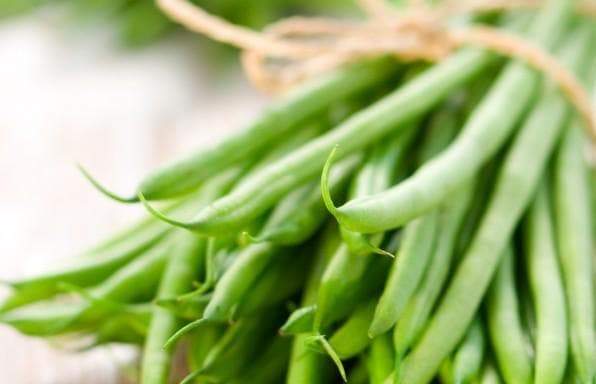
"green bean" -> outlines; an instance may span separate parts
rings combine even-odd
[[[259,242],[269,241],[279,245],[296,245],[305,241],[323,222],[327,217],[327,212],[321,199],[320,184],[314,181],[291,193],[278,204],[272,213],[268,223],[254,239]],[[342,191],[352,174],[356,165],[361,160],[354,157],[354,164],[346,163],[331,175],[330,187],[334,193]]]
[[[121,325],[125,322],[134,327],[139,334],[145,334],[143,323],[148,323],[144,304],[125,304],[112,302],[107,300],[93,299],[93,302],[78,301],[73,303],[58,301],[41,302],[27,305],[0,315],[0,322],[10,325],[21,332],[28,335],[45,337],[70,333],[86,333],[98,328],[97,338],[101,337],[101,329],[105,324],[105,319],[111,318]],[[93,316],[82,317],[81,314],[88,310],[93,303]]]
[[[104,344],[117,342],[118,343],[123,343],[141,345],[145,339],[149,326],[151,315],[151,304],[135,304],[133,305],[127,305],[125,313],[120,313],[106,314],[104,319],[98,321],[97,328],[89,329],[85,329],[84,332],[93,332],[93,343],[88,347],[90,348]]]
[[[462,224],[461,232],[456,240],[455,249],[454,251],[456,256],[454,261],[457,263],[468,248],[474,236],[484,214],[498,174],[498,167],[501,163],[501,156],[491,161],[485,168],[481,170],[477,178],[474,196],[470,202],[470,206],[464,222]]]
[[[434,246],[435,229],[438,216],[433,214],[426,218],[419,224],[413,223],[405,230],[403,243],[399,259],[395,261],[383,294],[380,299],[369,331],[373,337],[389,329],[396,322],[402,307],[406,304],[408,297],[413,291],[422,277],[427,260],[430,256]],[[458,124],[452,123],[447,125],[443,124],[444,120],[439,116],[432,123],[420,155],[420,162],[427,161],[443,149],[454,135]],[[441,128],[441,134],[433,135],[439,128]],[[351,268],[356,264],[352,263]],[[383,187],[388,186],[384,183]]]
[[[169,297],[159,298],[156,300],[156,304],[161,307],[172,313],[177,317],[181,319],[194,320],[203,316],[203,311],[211,298],[211,294],[208,293],[200,295],[184,295],[177,297]]]
[[[326,357],[318,353],[308,349],[307,342],[309,335],[303,335],[301,334],[294,337],[286,381],[287,384],[321,384],[329,382],[331,370],[330,365]],[[302,306],[307,307],[312,306],[316,301],[321,276],[327,264],[333,255],[340,242],[336,225],[328,225],[322,232],[318,239],[318,245],[309,275],[304,288],[302,300]]]
[[[252,245],[241,251],[234,263],[218,283],[208,304],[203,313],[205,319],[221,321],[235,315],[248,314],[276,304],[288,298],[301,287],[304,279],[304,268],[308,258],[303,255],[293,255],[294,250],[281,250],[268,243]],[[291,278],[288,278],[288,271],[292,271]]]
[[[103,257],[104,251],[126,242],[130,242],[132,238],[139,236],[142,232],[150,231],[151,227],[163,227],[163,224],[150,215],[143,215],[145,216],[131,224],[104,240],[84,251],[81,257],[84,257],[88,255],[93,256],[97,255]],[[191,205],[190,201],[192,197],[186,199],[182,199],[174,203],[169,207],[165,209],[168,213],[177,210],[176,214],[177,214]]]
[[[329,343],[337,354],[342,359],[348,359],[356,356],[362,352],[367,348],[371,341],[367,333],[367,329],[373,317],[376,300],[373,299],[359,305],[353,313],[348,318],[332,335],[329,339]]]
[[[535,383],[548,384],[562,382],[566,366],[568,345],[565,295],[556,249],[553,223],[549,203],[549,193],[547,184],[543,183],[539,190],[537,197],[531,207],[525,225],[525,253],[526,269],[532,297],[537,326],[535,346]]]
[[[246,294],[244,298],[239,305],[237,312],[238,316],[253,314],[264,309],[279,305],[300,291],[306,278],[307,267],[311,260],[309,250],[296,255],[288,260],[281,258],[273,261],[272,265],[267,268]]]
[[[242,250],[234,259],[231,266],[223,275],[215,290],[213,298],[204,312],[206,318],[221,320],[231,315],[233,310],[239,303],[240,299],[247,291],[260,274],[275,258],[277,254],[283,252],[280,248],[269,242],[253,244]],[[292,226],[293,237],[305,239],[310,237],[317,228],[312,221],[302,221],[299,216],[294,215],[295,209],[280,209],[278,213],[271,216],[267,221],[264,228],[265,232],[272,228],[276,228],[279,223],[284,221]],[[335,174],[340,179],[350,174],[359,161],[359,156],[354,156],[344,161]],[[199,293],[204,290],[200,287]],[[294,221],[297,216],[298,220]]]
[[[441,382],[447,384],[454,384],[453,381],[453,363],[451,355],[442,362],[439,369],[438,376],[439,377]]]
[[[280,329],[280,333],[283,335],[295,335],[303,333],[308,333],[312,331],[315,317],[316,305],[311,305],[303,307],[294,310]]]
[[[269,243],[263,243],[259,244],[253,244],[240,251],[230,268],[226,271],[218,282],[214,290],[213,295],[203,314],[205,319],[221,321],[226,321],[231,319],[242,299],[249,289],[280,251],[281,250]]]
[[[395,73],[396,66],[390,59],[378,59],[355,65],[329,73],[300,87],[276,104],[271,106],[255,121],[243,130],[210,148],[197,151],[189,156],[157,169],[142,180],[133,196],[118,196],[102,187],[90,177],[89,178],[98,189],[113,199],[124,202],[139,202],[138,194],[142,194],[146,199],[151,200],[170,198],[184,194],[196,188],[206,179],[246,159],[254,157],[282,140],[308,118],[321,112],[337,101],[366,90],[386,80]],[[315,176],[316,171],[309,176]]]
[[[315,180],[302,186],[289,194],[278,203],[272,211],[268,219],[269,223],[266,227],[261,229],[257,235],[250,235],[251,242],[263,242],[268,241],[280,245],[296,245],[301,243],[305,240],[298,236],[298,238],[293,238],[293,234],[296,230],[295,228],[301,229],[299,223],[297,226],[295,216],[304,214],[304,224],[307,226],[316,226],[327,217],[320,201],[320,191]],[[289,235],[285,234],[289,231]]]
[[[428,215],[416,220],[407,226],[404,233],[402,246],[400,247],[399,254],[392,266],[383,292],[376,307],[374,317],[368,331],[371,337],[375,337],[389,330],[397,321],[401,315],[405,306],[416,290],[424,273],[436,242],[438,216],[438,212],[433,212]]]
[[[372,144],[392,132],[397,134],[405,128],[408,123],[421,116],[442,100],[455,88],[470,80],[480,73],[484,67],[492,61],[493,55],[486,51],[474,49],[464,49],[431,68],[367,108],[355,114],[334,129],[307,144],[260,171],[251,181],[199,212],[195,219],[188,223],[184,223],[168,220],[174,224],[205,234],[220,234],[239,230],[270,207],[283,196],[294,188],[320,172],[329,153],[335,146],[339,145],[338,158],[343,158]]]
[[[250,170],[238,183],[235,188],[241,187],[243,183],[249,182],[253,176],[253,175],[273,162],[277,161],[289,152],[294,151],[318,136],[330,127],[326,121],[321,121],[321,117],[318,117],[307,123],[301,129],[290,136],[284,139],[284,141],[274,147],[267,153],[256,161],[256,163]]]
[[[190,334],[187,358],[188,369],[192,372],[199,370],[204,364],[204,362],[209,352],[217,343],[221,338],[223,336],[224,330],[222,326],[218,324],[205,324],[198,330]]]
[[[436,245],[432,250],[430,265],[421,282],[420,286],[408,301],[394,329],[394,344],[398,358],[401,358],[423,328],[443,285],[448,273],[456,236],[467,209],[472,192],[472,188],[468,187],[460,191],[459,195],[454,197],[454,201],[444,206],[438,213],[437,224],[439,229],[436,241]],[[426,162],[434,157],[447,146],[457,132],[459,121],[459,114],[464,106],[457,98],[452,98],[434,115],[426,134],[425,141],[420,154],[420,162]],[[475,100],[473,97],[468,103]]]
[[[212,299],[205,310],[204,315],[205,319],[218,320],[227,320],[233,313],[236,308],[251,286],[276,257],[278,257],[283,253],[291,252],[291,249],[282,249],[273,244],[268,242],[252,244],[240,251],[233,263],[220,279],[215,288]],[[343,167],[354,169],[357,159],[353,157],[346,160],[342,166]],[[276,216],[265,224],[265,229],[272,225],[276,225],[276,221],[280,218]],[[313,231],[317,228],[306,228],[305,231]],[[309,235],[303,234],[306,239]]]
[[[592,217],[596,217],[596,167],[591,167],[590,172],[589,170],[590,176],[590,196],[592,212]],[[592,234],[593,238],[596,238],[596,225],[592,225]],[[596,263],[593,263],[593,266],[596,267]],[[596,270],[594,274],[596,277]]]
[[[7,323],[24,333],[43,336],[71,332],[77,329],[83,324],[94,321],[104,313],[106,309],[104,305],[93,305],[107,301],[124,302],[151,297],[158,283],[166,261],[169,249],[172,243],[172,238],[168,237],[147,253],[136,259],[118,271],[103,282],[86,292],[91,301],[67,305],[53,302],[29,305],[22,308],[6,312],[0,317],[0,321]],[[131,287],[135,287],[134,291]]]
[[[190,290],[192,281],[197,277],[205,249],[205,240],[185,231],[176,234],[172,248],[169,255],[169,259],[157,293],[157,298],[179,295]],[[167,383],[170,369],[170,362],[173,352],[171,348],[166,349],[162,346],[179,325],[179,320],[174,314],[161,307],[155,306],[153,310],[149,331],[144,348],[141,369],[141,382],[145,384],[158,383]]]
[[[511,62],[504,70],[485,98],[474,111],[464,126],[460,134],[452,145],[435,159],[417,170],[415,174],[387,191],[369,197],[352,200],[340,207],[334,207],[330,201],[328,207],[331,213],[337,218],[341,225],[351,230],[364,233],[374,233],[400,226],[438,207],[452,193],[473,177],[479,170],[506,142],[529,107],[540,79],[536,72],[523,63]],[[530,38],[537,43],[547,48],[551,48],[563,31],[572,6],[563,2],[542,12],[532,27]]]
[[[290,340],[280,337],[276,337],[263,353],[256,358],[245,371],[241,372],[237,377],[227,382],[230,384],[242,384],[246,383],[265,384],[273,384],[280,383],[285,372],[290,352]]]
[[[554,202],[556,217],[556,237],[558,245],[558,252],[567,300],[567,311],[569,319],[570,344],[572,361],[578,380],[582,383],[594,383],[596,360],[593,283],[592,266],[594,254],[593,241],[591,234],[591,223],[593,219],[590,214],[586,167],[582,157],[582,136],[581,127],[572,123],[568,128],[557,154],[555,164]]]
[[[355,365],[355,366],[350,369],[348,379],[345,381],[351,384],[368,384],[368,374],[366,365],[363,359],[359,359]]]
[[[527,338],[521,324],[520,314],[514,278],[514,266],[513,253],[512,249],[507,249],[506,254],[503,258],[487,295],[487,315],[489,332],[499,367],[504,377],[506,383],[532,383],[532,363],[525,342]]]
[[[236,244],[235,236],[221,236],[209,238],[207,245],[207,249],[205,273],[205,279],[201,285],[194,294],[202,294],[212,289],[216,283],[233,262],[237,255],[237,251],[233,249]],[[240,180],[239,185],[251,177],[254,172],[261,168],[270,161],[274,161],[286,152],[295,148],[314,137],[322,131],[322,124],[310,124],[308,127],[302,130],[285,142],[281,144],[270,152],[262,159],[257,162],[250,170],[247,176]],[[307,228],[296,225],[294,230],[299,235],[308,236],[308,231],[314,231],[316,227],[314,226]],[[278,217],[279,222],[291,215],[284,211],[285,216]],[[259,221],[255,221],[254,226],[260,228],[261,226]],[[275,219],[270,219],[269,222],[273,221]]]
[[[447,280],[450,267],[455,251],[456,241],[474,194],[473,186],[467,186],[462,190],[441,210],[438,226],[438,235],[433,253],[428,268],[422,281],[408,302],[395,326],[393,336],[394,346],[398,357],[404,356],[408,348],[418,339],[426,324],[444,285]]]
[[[72,332],[80,330],[83,326],[79,323],[75,325],[71,321],[78,316],[84,307],[81,303],[70,304],[50,302],[50,303],[43,302],[27,305],[11,311],[6,312],[0,315],[0,322],[7,324],[24,334],[36,336],[44,336],[55,335],[61,332]]]
[[[351,255],[345,244],[339,247],[326,269],[321,281],[317,302],[317,309],[315,315],[314,330],[319,331],[336,321],[341,319],[348,315],[359,303],[368,298],[379,290],[386,278],[389,261],[389,258],[370,258],[368,263],[357,263],[358,258],[363,259],[361,255]]]
[[[482,375],[479,382],[481,384],[501,384],[502,381],[497,371],[492,362],[492,361],[488,360],[485,364],[483,368]]]
[[[287,384],[303,384],[328,383],[332,375],[332,369],[327,357],[320,353],[309,348],[307,343],[311,335],[305,334],[298,334],[294,338],[291,355],[286,381]]]
[[[163,272],[172,248],[176,240],[174,236],[169,236],[165,241],[149,251],[148,253],[135,260],[123,268],[119,270],[109,278],[97,286],[90,289],[89,294],[95,298],[122,301],[136,300],[153,297]]]
[[[353,293],[365,280],[366,273],[375,261],[366,256],[379,247],[384,235],[379,233],[369,240],[359,238],[359,234],[352,234],[342,230],[342,236],[345,245],[339,248],[323,275],[317,302],[317,310],[315,320],[315,328],[319,329],[321,325],[329,323],[329,317],[337,313],[337,308],[352,302]],[[406,157],[406,150],[411,140],[414,126],[410,126],[404,135],[398,136],[375,148],[363,166],[354,178],[349,195],[352,197],[365,195],[388,188],[394,178],[397,168],[403,168],[403,163]],[[346,242],[347,238],[352,241]]]
[[[2,312],[35,301],[50,297],[60,292],[59,284],[64,283],[73,284],[82,287],[86,287],[98,284],[120,268],[151,249],[165,237],[172,229],[157,221],[150,220],[153,222],[139,224],[140,228],[136,231],[126,231],[121,235],[117,235],[113,240],[94,248],[90,256],[80,259],[74,259],[70,266],[64,266],[54,272],[48,272],[38,276],[10,283],[17,290],[2,305]],[[170,208],[174,214],[187,215],[190,209],[197,205],[205,205],[204,195],[211,195],[213,191],[224,190],[234,181],[238,174],[238,170],[231,170],[209,181],[199,193],[182,202],[176,204]],[[121,237],[131,235],[128,239]]]
[[[418,163],[422,165],[430,161],[439,154],[452,142],[458,131],[462,122],[462,113],[465,106],[472,103],[475,99],[466,100],[465,95],[459,93],[454,96],[447,99],[433,115],[425,131],[422,145],[417,156]],[[462,98],[467,101],[467,105],[458,99]]]
[[[388,188],[395,179],[398,172],[404,172],[405,165],[404,165],[409,147],[415,136],[415,129],[418,123],[412,123],[403,133],[373,148],[367,160],[357,174],[352,184],[349,194],[349,198],[355,198],[370,195]],[[360,233],[349,231],[341,227],[341,232],[342,238],[349,250],[351,255],[364,256],[374,253],[392,256],[378,247],[383,238],[384,234],[380,233],[373,236],[369,239]]]
[[[391,374],[394,367],[394,350],[392,344],[391,337],[387,334],[378,337],[372,340],[368,353],[365,358],[369,377],[369,384],[383,384],[386,378]]]
[[[532,304],[532,300],[530,292],[530,287],[526,284],[519,284],[517,293],[520,306],[520,315],[523,327],[526,331],[528,341],[532,347],[536,345],[536,339],[537,341],[536,332],[536,315]],[[527,271],[523,270],[522,274]]]
[[[540,101],[533,109],[517,135],[507,153],[497,178],[496,186],[490,198],[489,203],[473,239],[455,273],[436,312],[417,345],[407,358],[402,373],[402,380],[413,384],[430,380],[442,361],[453,349],[462,338],[480,304],[482,297],[488,286],[500,259],[501,253],[509,240],[514,228],[533,195],[548,158],[554,147],[568,115],[569,108],[555,88],[546,88]],[[574,34],[567,41],[569,45],[565,50],[564,57],[570,59],[571,67],[581,66],[587,53],[590,40],[589,33]],[[558,6],[549,7],[546,12],[561,11]]]
[[[205,277],[203,281],[195,292],[198,294],[202,294],[212,289],[216,283],[231,264],[237,255],[238,251],[235,247],[236,245],[236,239],[231,236],[224,236],[222,237],[212,237],[207,240],[207,244],[205,262]]]
[[[164,237],[169,228],[159,226],[150,231],[142,233],[137,237],[131,238],[129,242],[119,244],[84,258],[74,259],[71,265],[58,269],[54,272],[47,272],[41,275],[11,283],[15,291],[2,304],[0,311],[5,311],[19,307],[29,303],[51,297],[60,292],[59,283],[69,283],[82,286],[89,286],[98,283],[116,270],[137,257],[144,252],[151,248]]]
[[[456,384],[463,384],[474,383],[476,379],[480,376],[486,343],[485,338],[480,319],[477,316],[473,321],[462,342],[455,352],[453,359],[453,382]]]
[[[226,382],[239,374],[247,367],[257,354],[264,350],[266,346],[266,341],[274,337],[275,331],[279,325],[280,315],[280,311],[271,312],[257,317],[241,319],[227,330],[224,335],[210,351],[206,357],[203,366],[197,371],[192,373],[182,382],[187,383],[197,377],[202,377],[215,381]]]

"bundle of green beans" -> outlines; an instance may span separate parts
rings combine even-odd
[[[594,383],[596,367],[594,324],[594,273],[593,188],[583,150],[587,140],[576,113],[556,85],[526,65],[477,48],[464,48],[438,64],[399,63],[387,57],[361,62],[309,81],[268,108],[255,122],[212,148],[200,150],[147,176],[131,196],[118,196],[84,173],[101,192],[120,202],[142,202],[152,215],[79,256],[69,267],[9,283],[13,291],[0,308],[0,320],[23,333],[43,337],[84,335],[90,346],[118,342],[142,345],[139,382],[146,384],[166,383],[182,379],[171,375],[174,351],[185,353],[188,373],[183,383],[338,383],[431,383]],[[596,28],[593,22],[575,14],[570,1],[553,0],[536,12],[502,15],[492,20],[550,51],[590,89],[596,77]]]

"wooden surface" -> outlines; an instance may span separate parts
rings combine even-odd
[[[216,140],[259,112],[264,102],[246,83],[239,74],[222,76],[205,69],[195,43],[190,40],[171,39],[148,49],[133,52],[117,49],[108,33],[101,29],[75,33],[76,29],[65,29],[50,16],[38,14],[0,24],[1,89],[0,96],[0,212],[0,279],[16,278],[41,270],[54,260],[74,254],[140,214],[141,207],[122,206],[107,200],[91,189],[75,170],[74,161],[81,162],[103,181],[117,191],[130,192],[139,177],[156,165],[178,153]],[[0,324],[0,382],[16,384],[116,384],[135,360],[135,351],[123,346],[103,348],[80,354],[62,351],[42,340],[24,337]]]

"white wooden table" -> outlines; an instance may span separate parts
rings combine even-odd
[[[132,52],[117,48],[108,33],[101,29],[72,34],[75,29],[66,29],[45,13],[6,22],[0,25],[0,210],[0,279],[16,278],[40,270],[53,260],[74,254],[141,213],[141,207],[119,205],[102,197],[89,186],[76,171],[73,163],[79,160],[104,182],[118,191],[127,192],[144,173],[175,154],[216,140],[258,113],[265,100],[249,87],[240,74],[218,77],[201,64],[200,52],[192,39],[170,39],[144,50]],[[18,384],[111,384],[121,380],[123,368],[135,361],[135,351],[128,348],[102,348],[81,354],[60,351],[42,340],[25,337],[0,324],[0,382]]]

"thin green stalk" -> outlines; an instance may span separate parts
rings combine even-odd
[[[570,124],[558,151],[555,163],[555,173],[554,196],[556,219],[556,235],[558,246],[558,252],[567,299],[567,310],[569,317],[569,325],[571,356],[578,380],[582,383],[593,383],[596,369],[596,344],[594,314],[594,299],[592,267],[594,252],[591,225],[590,205],[585,162],[582,157],[583,141],[581,127],[576,124]]]
[[[329,382],[331,375],[331,366],[326,356],[317,352],[308,349],[307,342],[309,334],[301,334],[294,337],[286,381],[287,384],[323,384]],[[323,231],[318,240],[318,247],[315,253],[309,276],[305,285],[302,300],[302,305],[306,307],[313,305],[316,301],[318,288],[320,283],[320,279],[327,264],[335,252],[340,243],[340,240],[336,225],[328,225]]]
[[[529,384],[533,382],[532,363],[527,346],[527,337],[521,323],[521,317],[515,282],[514,257],[513,250],[509,248],[503,258],[487,295],[487,318],[488,328],[499,369],[502,373],[506,383],[511,384]]]
[[[197,277],[205,249],[205,241],[188,232],[178,232],[175,237],[175,241],[170,252],[169,259],[157,293],[157,298],[176,296],[191,290],[193,280]],[[180,323],[175,314],[156,305],[152,312],[152,316],[146,341],[144,346],[141,367],[141,384],[167,384],[170,370],[173,348],[163,348],[163,346],[173,332],[179,327]]]
[[[482,368],[482,364],[485,356],[486,342],[484,332],[480,318],[477,316],[473,321],[467,333],[459,347],[455,351],[452,364],[453,384],[469,384],[474,383],[479,378]]]
[[[525,225],[525,255],[526,267],[536,321],[535,362],[535,383],[552,384],[562,382],[567,363],[568,349],[568,329],[565,294],[556,249],[554,227],[547,183],[543,182],[536,198],[529,211]]]
[[[391,338],[389,334],[384,334],[372,340],[369,350],[366,356],[365,356],[367,368],[369,375],[369,384],[383,384],[385,380],[391,373],[393,371],[395,354],[392,344]]]

